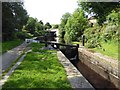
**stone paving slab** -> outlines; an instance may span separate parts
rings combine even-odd
[[[58,51],[57,54],[58,58],[60,62],[64,67],[66,71],[67,75],[67,77],[72,87],[72,88],[77,89],[82,89],[83,90],[87,88],[91,90],[96,90],[94,88],[85,78],[76,68],[75,66],[74,68],[74,66],[65,56],[61,51]]]
[[[14,48],[11,50],[10,50],[2,55],[0,55],[0,62],[3,64],[0,64],[0,67],[3,69],[1,69],[3,73],[17,58],[23,53],[23,52],[29,43],[23,42],[25,43],[23,43],[15,48]]]

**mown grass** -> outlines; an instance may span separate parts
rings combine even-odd
[[[32,52],[28,53],[21,64],[9,78],[7,82],[3,85],[3,90],[10,89],[23,88],[27,89],[32,88],[50,88],[54,89],[56,88],[71,89],[71,87],[67,79],[66,73],[63,67],[58,61],[57,55],[55,50],[43,50],[39,49],[44,45],[37,44],[33,43],[35,44],[28,45],[32,47]]]
[[[2,54],[15,47],[19,45],[24,41],[22,40],[14,40],[12,41],[8,41],[0,43],[0,53]]]

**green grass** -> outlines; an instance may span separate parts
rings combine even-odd
[[[19,45],[24,41],[22,40],[15,40],[11,41],[8,41],[0,43],[0,53],[2,53],[2,54],[15,47]],[[1,49],[1,47],[2,47],[2,48]]]
[[[82,43],[80,42],[76,42],[78,41],[74,42],[76,41],[72,42],[72,44],[76,44],[74,45],[79,44],[81,47]]]
[[[96,48],[89,48],[91,52],[97,52],[107,56],[112,57],[113,59],[117,59],[120,60],[120,58],[118,56],[120,56],[120,53],[118,53],[118,46],[120,46],[118,44],[120,44],[120,43],[114,41],[108,41],[107,43],[106,42],[101,42],[101,44],[103,49],[97,48],[97,47]],[[81,46],[82,45],[82,42],[72,42],[72,44],[79,44]],[[85,43],[85,48],[87,48],[86,43]],[[105,49],[104,51],[103,49]],[[119,55],[118,55],[119,54]]]
[[[7,90],[5,89],[7,88],[9,90],[11,88],[29,88],[60,88],[71,89],[71,85],[69,83],[67,79],[66,73],[63,67],[59,62],[57,57],[56,52],[55,50],[40,50],[40,48],[44,45],[37,44],[33,43],[35,44],[28,45],[32,47],[32,52],[29,52],[21,64],[9,78],[7,82],[3,85],[3,89]]]
[[[104,43],[106,42],[102,42],[102,47],[106,50],[98,49],[100,48],[96,48],[92,49],[96,52],[99,52],[105,55],[112,57],[114,59],[118,59],[118,42],[108,41],[110,42]]]
[[[78,41],[74,42],[76,41],[72,42],[72,44],[80,44],[80,42],[76,42]]]

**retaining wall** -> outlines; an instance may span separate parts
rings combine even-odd
[[[120,72],[119,70],[120,62],[117,61],[119,60],[113,60],[113,59],[103,55],[99,53],[95,53],[90,51],[91,50],[86,49],[83,47],[82,47],[78,49],[79,55],[79,60],[90,68],[103,77],[113,83],[116,87],[120,89]]]
[[[89,89],[90,90],[95,90],[93,86],[86,80],[82,74],[78,71],[76,67],[74,67],[74,66],[66,57],[61,51],[58,51],[57,54],[58,58],[60,62],[64,67],[67,74],[67,78],[69,81],[73,89],[80,90],[78,89],[83,90]]]

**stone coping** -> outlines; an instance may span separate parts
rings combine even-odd
[[[106,71],[107,71],[112,74],[120,78],[120,71],[119,73],[120,62],[117,60],[115,60],[107,56],[100,54],[102,53],[98,53],[90,52],[89,50],[82,47],[83,48],[79,48],[78,50],[82,55],[86,57],[86,54],[88,58],[89,56],[89,61],[92,63],[97,65],[104,69]],[[79,54],[79,59],[82,60],[81,56]]]
[[[120,66],[120,62],[117,60],[115,60],[109,57],[103,55],[99,53],[95,53],[90,51],[87,49],[83,47],[82,47],[78,49],[79,56],[79,60],[83,63],[85,64],[90,68],[103,77],[113,83],[116,87],[120,89],[120,85],[119,87],[120,81],[120,72],[119,70]]]
[[[81,89],[79,88],[83,89],[88,88],[91,90],[95,90],[93,86],[84,78],[86,77],[82,77],[84,76],[75,68],[77,67],[74,67],[74,66],[65,56],[61,51],[58,51],[57,54],[58,58],[60,62],[64,67],[67,74],[67,78],[69,81],[73,89],[74,88]]]

